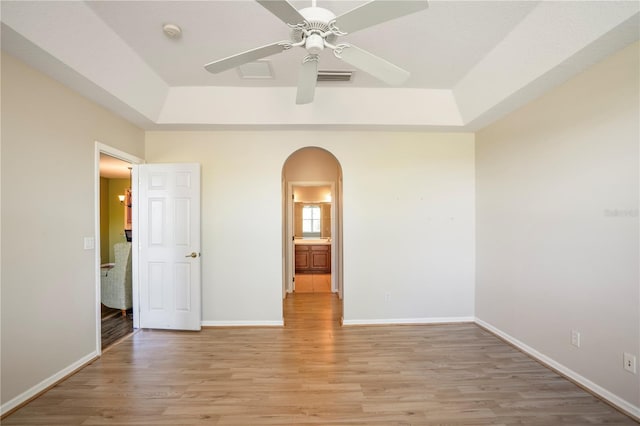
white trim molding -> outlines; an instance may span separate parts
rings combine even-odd
[[[204,327],[284,327],[284,320],[267,321],[263,321],[237,320],[235,321],[201,321],[201,326]]]
[[[405,325],[414,324],[436,324],[459,323],[475,323],[475,317],[430,317],[428,318],[408,318],[386,319],[362,319],[348,320],[344,319],[342,323],[346,326],[357,325],[390,325],[407,324]]]
[[[143,159],[95,140],[94,157],[94,239],[95,243],[94,256],[95,304],[96,302],[95,321],[95,333],[96,355],[102,354],[101,333],[101,287],[100,266],[101,262],[100,201],[100,155],[104,154],[127,162],[133,165],[145,163]],[[133,318],[134,328],[139,328],[138,278],[137,274],[138,250],[132,250],[132,282],[133,304]],[[135,241],[138,241],[137,232],[138,232],[137,215],[138,202],[133,203],[133,215],[134,221],[133,226]],[[134,198],[137,196],[137,187],[134,187]]]
[[[6,414],[19,407],[33,398],[46,391],[51,387],[57,384],[86,366],[95,360],[99,358],[98,352],[94,351],[85,356],[49,377],[8,401],[0,407],[0,416],[4,416]]]
[[[640,408],[621,398],[611,392],[556,361],[499,329],[492,325],[478,318],[475,318],[475,323],[484,329],[509,343],[538,361],[591,392],[626,413],[640,420]]]

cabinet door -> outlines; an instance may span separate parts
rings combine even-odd
[[[329,268],[329,264],[330,260],[327,252],[312,252],[311,257],[312,257],[311,262],[311,269],[320,269],[324,270]]]
[[[315,272],[330,273],[331,269],[331,265],[330,246],[312,246],[311,248],[310,257],[311,269]]]
[[[311,268],[309,252],[308,247],[304,247],[296,246],[295,253],[295,268],[296,272],[302,272],[307,271]]]

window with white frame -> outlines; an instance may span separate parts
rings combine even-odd
[[[308,238],[319,238],[321,235],[321,209],[319,205],[305,205],[302,209],[302,229],[303,237]]]

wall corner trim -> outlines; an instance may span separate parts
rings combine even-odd
[[[601,399],[634,418],[635,421],[640,421],[640,407],[632,404],[570,369],[522,342],[492,325],[476,317],[474,322],[482,328],[510,344],[558,373]]]
[[[0,417],[4,417],[32,400],[75,373],[94,361],[99,358],[98,352],[93,351],[66,367],[8,401],[0,406]]]

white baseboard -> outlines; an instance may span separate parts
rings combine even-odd
[[[13,398],[0,406],[0,417],[12,410],[49,388],[83,367],[88,363],[97,358],[98,354],[94,351],[75,362],[46,379],[37,384],[26,391]]]
[[[412,324],[435,324],[458,323],[473,323],[476,319],[473,317],[432,317],[428,318],[408,318],[386,319],[375,319],[349,320],[343,319],[343,325],[377,325]]]
[[[252,321],[240,320],[238,321],[202,321],[201,324],[204,327],[269,327],[284,326],[284,320],[266,321]]]
[[[621,410],[637,418],[640,418],[640,408],[614,394],[556,361],[490,324],[476,317],[475,322],[488,331],[503,339],[534,358],[587,389]]]

